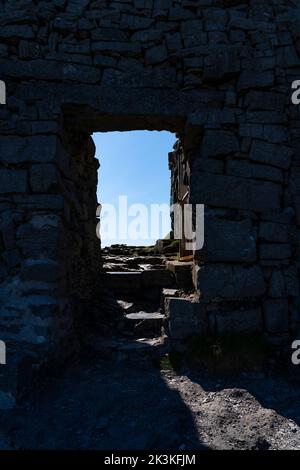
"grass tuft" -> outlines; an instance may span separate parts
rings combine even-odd
[[[195,337],[189,341],[186,353],[186,359],[189,365],[194,368],[202,368],[207,369],[210,373],[225,374],[235,374],[245,370],[264,370],[269,352],[269,348],[264,337],[256,334],[247,334],[234,334],[221,336]]]

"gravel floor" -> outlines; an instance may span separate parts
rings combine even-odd
[[[16,411],[2,413],[0,420],[0,448],[5,449],[66,449],[145,450],[234,449],[300,449],[300,387],[280,377],[266,378],[263,374],[245,373],[235,380],[208,377],[187,371],[179,375],[167,370],[162,370],[148,358],[135,361],[126,359],[114,360],[100,360],[95,357],[69,367],[62,375],[50,378],[25,402]]]

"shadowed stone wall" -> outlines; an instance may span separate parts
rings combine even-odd
[[[11,393],[28,380],[26,364],[39,364],[53,353],[60,358],[71,351],[74,312],[69,299],[82,288],[82,279],[97,269],[99,246],[95,235],[96,177],[97,164],[90,136],[95,131],[146,129],[178,132],[187,155],[191,171],[190,201],[206,204],[206,225],[205,266],[194,268],[195,284],[201,295],[210,327],[220,332],[234,330],[266,331],[270,338],[282,342],[297,328],[299,315],[299,289],[298,280],[300,211],[299,111],[290,102],[290,82],[300,77],[299,7],[297,1],[173,0],[62,0],[46,1],[0,1],[0,78],[7,84],[7,105],[0,107],[0,253],[0,335],[7,343],[9,364],[1,369],[2,376],[0,401],[8,406],[13,400]]]

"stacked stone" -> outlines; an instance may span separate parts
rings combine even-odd
[[[7,341],[11,368],[16,371],[21,363],[41,362],[51,351],[61,357],[69,348],[59,346],[72,333],[73,315],[70,300],[74,290],[83,290],[79,277],[86,277],[87,267],[96,270],[99,246],[95,237],[96,166],[89,136],[94,131],[145,129],[177,131],[189,157],[191,170],[190,193],[191,202],[206,204],[206,266],[200,270],[195,269],[195,282],[209,313],[210,322],[221,332],[227,329],[265,331],[274,339],[285,337],[297,327],[299,314],[299,122],[298,111],[290,103],[290,84],[300,76],[299,57],[299,10],[288,1],[173,0],[54,0],[48,1],[10,0],[0,2],[0,78],[7,84],[7,105],[0,107],[0,310],[0,339]],[[7,365],[2,390],[13,392],[17,378]]]
[[[222,300],[222,309],[214,307],[210,319],[218,332],[237,330],[266,331],[275,342],[279,333],[281,341],[298,322],[298,302],[294,301],[299,297],[295,215],[295,205],[287,194],[292,186],[289,179],[293,153],[292,143],[289,138],[287,130],[282,124],[288,121],[287,115],[288,93],[249,90],[239,99],[240,113],[235,109],[236,123],[221,129],[217,123],[206,124],[202,141],[198,152],[193,157],[191,195],[193,203],[201,201],[207,205],[205,224],[206,256],[207,264],[198,274],[198,286],[203,299]]]

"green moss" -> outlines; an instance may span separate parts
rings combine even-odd
[[[168,353],[160,359],[160,369],[177,371],[179,370],[182,363],[183,355],[177,351],[171,351]]]

